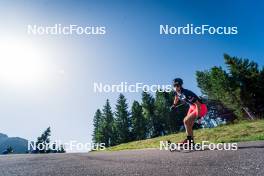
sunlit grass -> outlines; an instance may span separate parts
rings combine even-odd
[[[215,143],[241,142],[242,141],[251,141],[264,140],[264,120],[257,120],[255,121],[243,121],[236,124],[232,124],[220,126],[215,128],[205,129],[199,129],[194,131],[195,142],[207,141]],[[113,147],[107,148],[108,151],[114,151],[134,149],[155,148],[159,148],[160,141],[165,141],[169,140],[173,142],[178,142],[184,139],[187,135],[183,132],[178,133],[165,136],[144,140],[132,142],[127,143],[118,145]]]

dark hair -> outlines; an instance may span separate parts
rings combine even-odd
[[[175,78],[173,81],[173,86],[178,85],[182,86],[183,84],[183,80],[180,78]]]

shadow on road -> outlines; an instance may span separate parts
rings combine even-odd
[[[264,146],[241,146],[237,148],[240,149],[244,149],[257,148],[264,148]]]

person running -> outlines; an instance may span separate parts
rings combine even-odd
[[[181,103],[186,103],[189,105],[189,109],[187,114],[183,121],[186,131],[187,134],[187,138],[178,144],[186,144],[184,143],[194,144],[193,133],[193,126],[196,118],[202,117],[206,115],[207,113],[207,108],[206,104],[202,103],[202,101],[196,94],[191,91],[187,89],[184,89],[182,85],[183,85],[183,81],[181,78],[177,78],[173,80],[173,86],[175,91],[175,95],[174,102],[171,108],[174,109],[176,108],[179,101],[183,102]]]

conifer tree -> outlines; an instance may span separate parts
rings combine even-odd
[[[130,127],[131,123],[128,110],[128,106],[126,100],[126,99],[123,94],[120,94],[118,99],[117,101],[115,115],[116,134],[117,136],[117,143],[124,143],[130,141]]]
[[[102,133],[102,127],[103,123],[102,114],[100,110],[101,109],[98,109],[95,114],[94,116],[93,123],[94,129],[92,137],[93,135],[93,141],[94,143],[98,143],[102,142],[103,139],[101,138],[103,138]]]
[[[147,133],[147,137],[154,137],[155,135],[155,125],[154,127],[155,121],[155,113],[154,115],[155,106],[154,104],[155,100],[148,92],[144,91],[143,90],[142,97],[142,101],[143,115],[146,120],[147,124],[146,122]]]
[[[261,71],[256,63],[247,59],[240,59],[236,57],[231,57],[225,53],[224,58],[228,69],[227,71],[219,67],[214,67],[209,70],[203,71],[199,71],[196,73],[198,85],[201,89],[203,93],[211,99],[220,101],[224,105],[228,108],[234,111],[237,117],[242,118],[244,115],[252,119],[257,115],[260,116],[264,114],[264,103],[263,68]]]
[[[146,138],[146,132],[147,134],[146,127],[146,120],[143,115],[143,111],[142,107],[139,102],[135,101],[134,101],[132,105],[131,119],[132,123],[131,125],[132,129],[132,135],[134,140],[141,140]]]
[[[37,138],[36,146],[40,146],[44,147],[43,148],[43,150],[39,150],[39,148],[38,147],[35,149],[37,150],[33,152],[38,153],[49,153],[50,151],[49,147],[50,141],[51,130],[49,126],[42,134],[41,136]]]
[[[102,112],[103,110],[102,117],[102,137],[102,142],[105,143],[106,148],[107,147],[115,145],[116,141],[114,127],[114,119],[110,104],[109,100],[107,98],[106,102],[105,107],[104,105]]]

